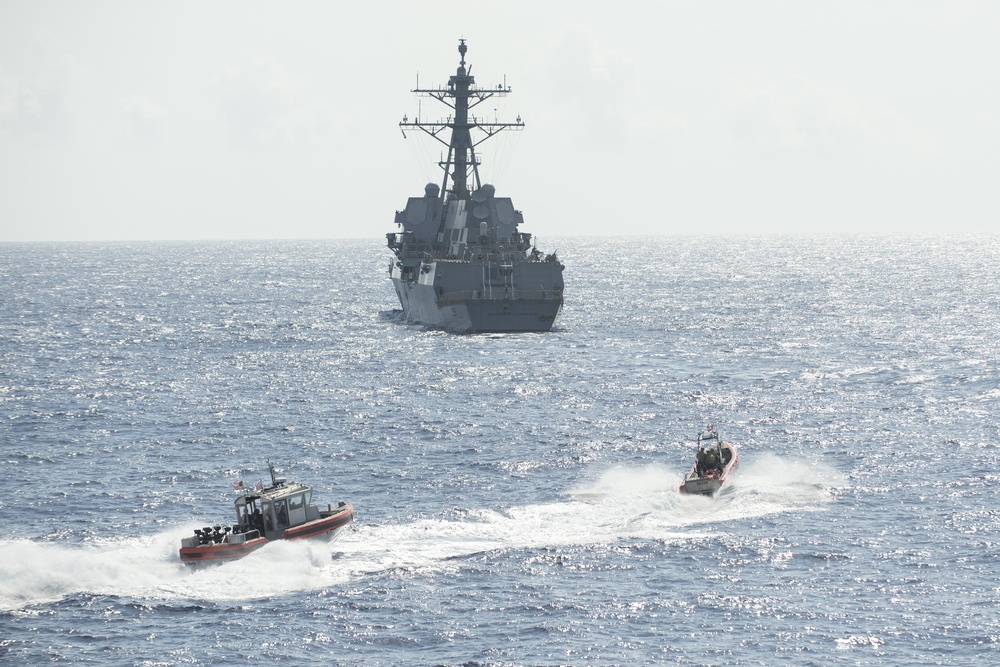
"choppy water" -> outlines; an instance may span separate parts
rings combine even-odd
[[[567,304],[551,334],[453,336],[402,325],[387,274],[388,252],[373,241],[0,245],[0,517],[0,663],[132,665],[354,664],[585,665],[989,665],[1000,661],[998,447],[1000,440],[1000,237],[919,237],[915,238],[738,238],[560,239],[556,247],[566,264]],[[196,571],[177,562],[178,541],[195,526],[228,519],[234,480],[264,477],[269,457],[291,478],[313,484],[319,502],[350,501],[359,519],[338,541],[273,544],[241,561]],[[742,467],[729,489],[716,499],[680,496],[676,488],[693,455],[692,437],[709,421],[740,448]]]

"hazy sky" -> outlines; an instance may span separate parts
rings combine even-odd
[[[0,0],[0,241],[51,240],[381,237],[394,229],[394,212],[438,175],[439,148],[417,132],[404,139],[397,125],[404,114],[431,119],[446,116],[447,108],[412,95],[418,75],[423,86],[445,83],[458,64],[457,38],[468,39],[468,61],[480,87],[507,81],[513,94],[480,113],[524,118],[526,129],[483,143],[484,175],[525,214],[524,231],[546,236],[639,234],[1000,232],[1000,1],[624,1],[384,2],[144,2]]]

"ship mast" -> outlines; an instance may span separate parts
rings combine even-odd
[[[475,86],[475,80],[471,73],[471,65],[467,71],[465,57],[467,49],[464,37],[458,47],[461,59],[455,75],[450,77],[447,88],[413,89],[415,94],[434,98],[452,108],[454,113],[446,119],[435,122],[422,122],[419,118],[409,121],[405,115],[399,125],[404,135],[407,128],[418,128],[448,147],[448,158],[438,163],[444,172],[440,196],[443,202],[448,192],[458,199],[468,199],[470,195],[468,179],[472,175],[475,190],[482,186],[478,169],[479,163],[475,150],[477,146],[487,139],[504,130],[521,130],[525,126],[519,115],[513,123],[482,122],[475,116],[469,116],[470,109],[495,96],[504,96],[512,90],[506,85],[498,85],[493,89],[480,89]],[[474,140],[473,130],[479,130],[484,135]],[[452,130],[447,141],[441,135],[447,129]]]

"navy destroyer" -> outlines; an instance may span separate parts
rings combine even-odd
[[[447,147],[447,157],[438,162],[444,173],[441,185],[429,182],[422,197],[409,197],[404,210],[396,212],[395,222],[403,231],[387,233],[388,246],[396,256],[390,261],[390,275],[407,322],[458,333],[549,331],[563,303],[563,265],[554,254],[543,254],[532,243],[531,234],[518,231],[523,218],[509,197],[498,197],[494,186],[480,181],[480,161],[476,149],[479,144],[505,130],[519,130],[525,127],[519,116],[514,122],[491,121],[469,112],[491,98],[506,96],[511,90],[505,84],[479,89],[465,59],[467,47],[463,38],[459,44],[460,64],[446,87],[412,90],[416,95],[432,98],[453,109],[447,118],[432,122],[404,117],[399,124],[405,138],[407,130],[420,130]]]

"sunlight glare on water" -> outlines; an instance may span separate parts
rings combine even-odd
[[[0,249],[0,420],[7,534],[0,542],[0,660],[18,664],[246,664],[247,660],[299,664],[767,664],[993,664],[1000,642],[997,491],[1000,432],[1000,242],[995,237],[894,238],[674,238],[562,240],[558,247],[566,268],[566,304],[551,334],[452,336],[404,324],[385,272],[386,249],[366,241],[71,244],[7,244]],[[237,562],[189,569],[177,561],[179,542],[193,527],[231,521],[234,480],[260,480],[269,460],[313,488],[316,503],[354,503],[358,519],[334,542],[273,543]],[[694,453],[694,436],[709,422],[740,449],[740,469],[714,499],[677,493]]]

